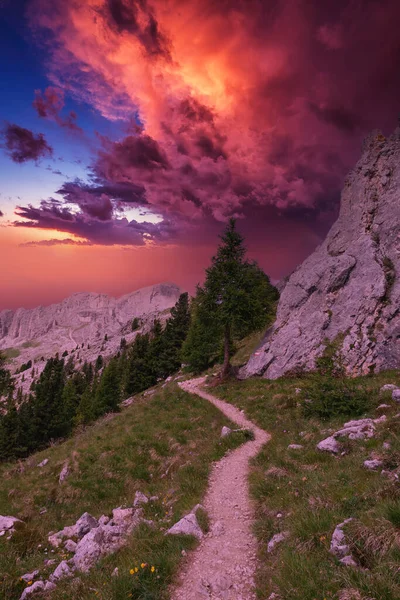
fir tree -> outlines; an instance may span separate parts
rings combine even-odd
[[[182,363],[182,346],[187,336],[190,325],[189,297],[187,292],[180,295],[176,304],[171,310],[171,316],[167,321],[165,329],[163,333],[163,341],[157,364],[157,375],[164,378],[170,375],[178,370]]]
[[[210,351],[215,352],[217,343],[223,345],[223,365],[220,377],[226,377],[231,371],[230,359],[233,347],[233,340],[243,337],[265,325],[277,298],[277,293],[267,277],[255,262],[247,260],[243,237],[237,232],[235,219],[231,219],[221,238],[220,244],[210,266],[206,271],[206,279],[203,287],[198,286],[196,301],[196,310],[185,348],[185,355],[190,364],[198,359],[199,352],[204,351],[204,355],[211,359]],[[214,335],[214,342],[210,336]],[[200,344],[204,344],[203,350]]]
[[[117,358],[113,358],[104,369],[99,384],[96,395],[96,403],[95,410],[98,416],[99,416],[108,412],[115,412],[119,410],[119,404],[121,400],[121,383],[119,367]]]

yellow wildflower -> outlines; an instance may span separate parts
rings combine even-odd
[[[141,565],[140,565],[143,570],[147,565],[146,564],[146,563],[141,563]]]
[[[154,573],[155,572],[155,568],[153,565],[151,568],[151,572]]]
[[[135,567],[135,572],[136,574],[139,570],[139,568],[137,567]]]
[[[132,576],[135,572],[135,570],[134,569],[130,569],[130,573]]]
[[[31,586],[33,582],[34,581],[29,581],[27,582],[28,586]]]

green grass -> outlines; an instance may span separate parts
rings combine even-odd
[[[352,380],[362,395],[367,395],[366,411],[361,414],[357,405],[357,418],[364,416],[380,416],[377,406],[383,402],[391,405],[386,423],[378,427],[376,438],[364,441],[346,441],[346,456],[336,457],[316,450],[316,444],[352,417],[336,415],[322,421],[314,415],[306,417],[303,406],[304,392],[297,394],[296,388],[306,389],[309,382],[308,378],[276,380],[252,379],[240,382],[232,380],[213,389],[213,393],[243,409],[248,417],[272,434],[272,439],[253,461],[250,477],[251,492],[256,504],[256,516],[255,530],[259,543],[260,566],[257,575],[257,598],[267,600],[273,591],[285,600],[339,600],[341,593],[345,600],[395,600],[400,598],[400,577],[398,568],[400,557],[400,495],[397,483],[377,472],[369,472],[363,466],[363,461],[375,454],[383,459],[385,468],[400,472],[400,418],[395,418],[400,406],[392,402],[390,393],[379,394],[380,387],[385,383],[400,384],[400,376],[398,371]],[[348,540],[361,569],[344,568],[328,551],[334,527],[348,517],[355,518],[347,530]],[[279,531],[288,531],[290,535],[272,554],[267,554],[267,545],[272,536]],[[291,451],[286,447],[293,443],[304,445],[301,451]],[[391,448],[385,451],[382,446],[385,441],[390,442]]]
[[[6,360],[9,361],[20,356],[20,351],[16,348],[7,348],[2,351],[2,352],[5,357]]]
[[[135,492],[139,490],[149,496],[158,496],[159,500],[145,505],[145,516],[157,525],[153,528],[143,526],[134,532],[126,548],[102,561],[72,589],[68,582],[57,587],[54,598],[84,600],[95,597],[110,600],[131,597],[143,600],[161,600],[168,597],[167,590],[177,571],[183,550],[192,547],[194,542],[192,538],[165,536],[164,531],[202,500],[206,487],[210,466],[230,449],[236,447],[245,441],[245,435],[234,435],[221,439],[220,432],[223,425],[233,426],[217,409],[204,400],[186,393],[172,384],[149,399],[138,397],[133,405],[119,414],[108,416],[65,442],[32,456],[24,462],[0,466],[0,514],[16,516],[25,522],[10,541],[0,537],[0,599],[17,600],[25,586],[19,579],[22,574],[43,566],[46,557],[62,559],[66,553],[61,549],[53,552],[47,542],[47,534],[74,523],[85,510],[97,517],[110,513],[114,507],[132,504]],[[72,473],[63,485],[58,485],[58,476],[66,459],[70,462]],[[134,576],[129,571],[143,563],[150,565]],[[47,457],[50,463],[40,469],[36,465]],[[207,517],[204,513],[201,517],[202,527],[207,528]],[[119,568],[119,578],[110,577],[115,567]],[[42,508],[48,511],[39,515]]]

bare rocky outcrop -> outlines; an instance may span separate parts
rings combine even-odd
[[[142,289],[118,298],[96,293],[77,293],[56,304],[32,309],[0,310],[0,349],[12,349],[14,357],[11,361],[10,368],[17,371],[21,365],[31,361],[37,375],[44,367],[45,363],[42,359],[66,352],[76,358],[89,362],[94,362],[100,353],[105,358],[116,354],[120,347],[121,338],[125,337],[128,343],[132,341],[137,332],[132,332],[132,320],[138,317],[144,330],[148,330],[156,317],[165,318],[164,312],[173,307],[182,292],[176,284],[164,283]],[[17,382],[25,391],[29,390],[32,369],[30,368],[16,376]]]
[[[317,356],[321,356],[326,346],[326,340],[337,343],[347,374],[354,375],[400,367],[400,254],[400,128],[398,128],[388,140],[379,132],[374,132],[366,138],[361,159],[345,181],[339,217],[324,241],[289,278],[282,292],[274,325],[268,333],[262,345],[252,356],[241,372],[241,376],[262,375],[267,378],[275,379],[291,371],[314,369]]]
[[[387,419],[386,415],[383,415],[376,419],[367,418],[363,419],[353,420],[345,423],[341,429],[333,433],[328,437],[324,439],[317,444],[317,449],[321,451],[329,452],[333,454],[338,454],[341,450],[341,446],[339,442],[340,438],[347,438],[351,440],[365,440],[374,437],[376,430],[376,425],[384,423]]]

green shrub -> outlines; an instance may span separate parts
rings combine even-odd
[[[328,420],[337,416],[343,415],[350,416],[358,416],[366,412],[370,406],[370,401],[368,393],[353,381],[348,379],[339,379],[315,375],[304,388],[304,398],[302,402],[302,406],[303,412],[306,417],[317,417],[323,420]]]

